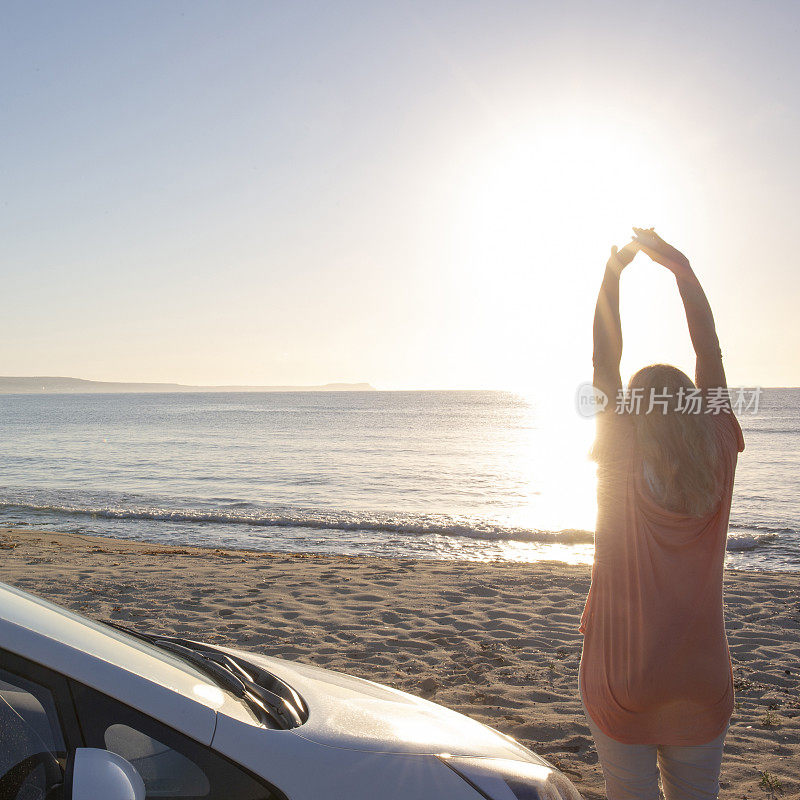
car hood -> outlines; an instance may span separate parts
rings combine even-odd
[[[543,764],[548,763],[513,739],[468,717],[413,695],[373,682],[314,666],[227,648],[220,648],[266,669],[292,686],[305,700],[309,709],[309,719],[301,726],[292,730],[294,734],[321,745],[365,751],[402,753],[462,755],[517,759]]]

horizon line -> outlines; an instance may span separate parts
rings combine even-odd
[[[121,394],[154,393],[166,394],[227,392],[247,393],[270,392],[505,392],[515,394],[531,394],[534,390],[529,387],[429,387],[421,388],[399,387],[377,387],[366,381],[332,381],[315,384],[185,384],[177,382],[147,381],[116,381],[79,378],[68,376],[31,375],[27,376],[0,376],[0,394]],[[757,384],[739,384],[728,387],[733,390],[743,388],[778,389],[800,389],[800,386],[768,386]],[[40,382],[61,382],[65,385],[38,388],[33,384]],[[114,390],[103,392],[102,388],[118,387]],[[91,387],[97,390],[80,391]],[[14,386],[13,382],[19,382],[20,386]]]

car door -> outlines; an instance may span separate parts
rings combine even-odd
[[[60,797],[67,755],[70,750],[81,745],[81,739],[67,681],[63,676],[13,654],[0,650],[0,797],[4,800],[42,800]]]

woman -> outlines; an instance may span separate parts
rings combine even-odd
[[[741,430],[728,401],[725,375],[711,309],[687,258],[651,230],[634,228],[635,238],[619,252],[613,247],[599,294],[594,321],[594,386],[608,396],[608,404],[598,416],[593,454],[598,466],[598,508],[592,581],[579,628],[585,637],[578,679],[581,696],[604,774],[608,799],[657,800],[659,771],[665,798],[717,798],[723,743],[733,708],[732,671],[723,617],[722,578],[736,457],[744,448]],[[620,401],[622,339],[619,312],[619,276],[639,249],[675,274],[696,356],[696,387],[682,371],[667,365],[646,366],[632,377],[625,402]]]

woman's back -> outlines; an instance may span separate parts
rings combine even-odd
[[[722,582],[727,532],[736,461],[744,446],[740,425],[731,411],[707,415],[719,448],[720,501],[704,516],[693,516],[668,510],[658,503],[648,482],[630,415],[608,412],[604,424],[598,426],[598,509],[592,582],[580,626],[585,639],[580,671],[583,700],[593,721],[611,738],[624,743],[689,745],[706,743],[724,731],[733,709],[732,674],[723,617]]]

